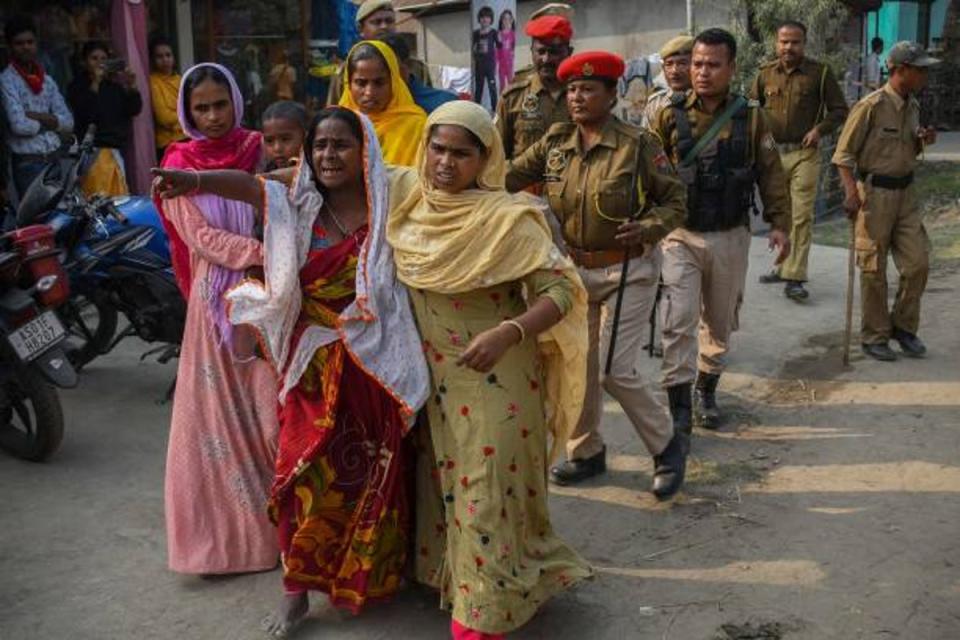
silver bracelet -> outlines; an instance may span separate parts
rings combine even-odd
[[[513,319],[508,319],[501,322],[500,326],[508,325],[514,327],[520,334],[520,343],[524,342],[526,333],[524,327],[517,321]]]

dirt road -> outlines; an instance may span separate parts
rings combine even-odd
[[[929,359],[885,364],[867,362],[856,352],[851,370],[841,369],[839,350],[846,257],[843,250],[814,247],[810,304],[800,307],[784,299],[779,287],[754,284],[768,258],[763,244],[756,240],[741,333],[737,334],[731,371],[723,377],[721,401],[735,416],[721,433],[696,435],[690,485],[674,503],[659,506],[643,491],[649,484],[650,462],[616,405],[608,404],[605,429],[611,454],[609,474],[581,488],[555,490],[551,504],[558,530],[598,567],[598,579],[550,603],[516,638],[698,640],[738,638],[952,640],[960,637],[960,308],[960,273],[941,272],[929,283],[921,333],[932,351]],[[278,573],[208,580],[175,576],[165,570],[162,483],[169,407],[155,404],[173,373],[171,367],[138,362],[139,346],[129,345],[85,370],[81,387],[63,395],[69,421],[63,449],[51,463],[39,467],[0,456],[0,639],[249,639],[260,638],[256,623],[278,596]],[[354,639],[446,638],[447,621],[430,594],[411,589],[388,606],[372,609],[359,619],[343,619],[319,605],[300,637]]]

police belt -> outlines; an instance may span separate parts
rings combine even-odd
[[[622,263],[625,256],[625,250],[609,250],[585,251],[570,247],[568,249],[573,262],[578,266],[588,269],[593,269],[604,268]]]
[[[913,182],[914,176],[912,172],[904,176],[898,177],[889,176],[864,172],[859,172],[859,179],[863,182],[879,188],[894,190],[903,190],[910,186]]]

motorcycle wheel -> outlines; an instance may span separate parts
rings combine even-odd
[[[40,462],[49,458],[60,447],[64,430],[62,409],[56,389],[47,383],[32,366],[18,371],[0,381],[0,447],[17,457],[29,461]]]
[[[100,355],[105,354],[108,350],[116,332],[118,321],[118,312],[110,302],[106,293],[95,291],[88,294],[76,294],[61,309],[61,316],[65,323],[69,335],[64,348],[72,365],[78,370]]]

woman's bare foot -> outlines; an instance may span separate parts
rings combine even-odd
[[[261,623],[261,627],[272,638],[288,638],[303,621],[309,610],[309,604],[307,591],[296,594],[289,594],[285,595],[277,611],[266,616]]]

